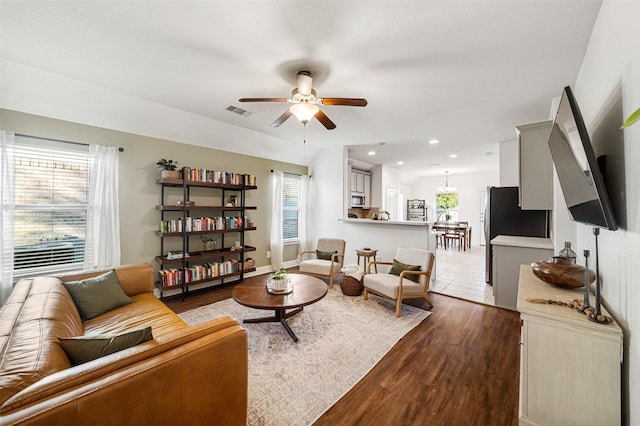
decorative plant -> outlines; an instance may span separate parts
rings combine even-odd
[[[390,217],[390,212],[385,210],[381,211],[381,218],[384,218],[386,215],[386,219],[389,219]]]
[[[161,170],[166,170],[173,171],[177,169],[178,165],[178,161],[168,160],[164,159],[159,160],[156,164]]]
[[[210,242],[215,241],[217,240],[213,237],[208,235],[201,235],[201,241],[204,242]]]
[[[277,280],[284,279],[287,277],[287,270],[284,268],[279,268],[279,269],[272,271],[271,274],[273,278],[273,279]]]
[[[640,120],[640,108],[633,113],[629,116],[622,126],[622,128],[626,128],[631,126]]]

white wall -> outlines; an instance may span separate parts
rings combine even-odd
[[[379,250],[378,259],[391,261],[398,246],[429,248],[427,227],[402,226],[383,224],[355,224],[343,222],[343,205],[338,201],[344,198],[339,189],[344,188],[343,182],[345,178],[344,171],[346,167],[346,153],[341,146],[337,148],[328,148],[315,157],[309,167],[309,172],[312,176],[314,216],[310,220],[310,238],[314,241],[320,237],[343,238],[347,243],[345,258],[345,263],[356,262],[355,249],[369,247]]]
[[[603,297],[625,331],[625,365],[623,378],[625,397],[625,415],[627,424],[640,425],[640,364],[640,339],[631,333],[640,330],[640,223],[640,123],[623,131],[617,130],[627,116],[640,107],[640,45],[640,2],[625,2],[606,0],[602,4],[583,63],[574,86],[574,92],[591,136],[597,156],[605,152],[612,155],[612,169],[607,168],[607,183],[617,218],[623,222],[618,232],[602,231],[599,239],[600,267]],[[577,253],[582,254],[583,249],[592,249],[592,262],[595,243],[591,228],[579,225],[577,229]],[[564,204],[555,208],[567,208]]]
[[[512,140],[499,143],[499,184],[495,186],[519,186],[519,149],[517,139]],[[515,126],[514,128],[514,136],[515,134]]]
[[[480,193],[486,191],[486,186],[498,186],[499,180],[498,172],[492,173],[457,175],[449,173],[449,187],[455,187],[459,195],[458,219],[462,221],[468,221],[470,226],[472,226],[472,244],[477,245],[480,243],[480,236],[483,231],[480,226]],[[429,220],[435,220],[436,201],[435,200],[437,189],[444,186],[445,182],[444,176],[438,177],[419,179],[413,186],[413,198],[425,199],[427,203],[428,211],[427,215]]]

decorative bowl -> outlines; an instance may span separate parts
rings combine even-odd
[[[538,278],[548,284],[563,288],[579,288],[584,286],[584,282],[585,268],[580,265],[556,259],[551,257],[550,261],[539,261],[531,263],[532,273]],[[589,285],[595,280],[595,273],[589,269]]]

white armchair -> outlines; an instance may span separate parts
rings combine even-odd
[[[299,272],[304,274],[329,278],[329,283],[331,289],[333,286],[333,282],[334,274],[339,273],[343,265],[346,242],[340,239],[326,238],[319,238],[316,247],[315,251],[309,250],[300,252],[300,257]],[[305,261],[305,256],[310,257]]]
[[[368,300],[368,294],[371,293],[387,299],[396,301],[396,317],[400,316],[402,300],[412,298],[424,298],[431,308],[433,305],[428,294],[430,282],[430,278],[434,264],[435,256],[433,252],[424,249],[399,247],[397,251],[393,262],[387,262],[375,261],[368,264],[367,273],[364,277],[364,300]],[[377,264],[394,265],[388,273],[371,273],[371,266]],[[417,282],[412,280],[417,278]]]

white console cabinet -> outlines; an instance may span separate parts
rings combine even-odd
[[[548,285],[534,276],[529,265],[521,265],[517,307],[522,319],[519,425],[581,425],[621,425],[621,368],[623,349],[623,333],[616,323],[602,325],[590,321],[575,309],[557,305],[532,303],[526,299],[550,299],[568,302],[574,299],[583,300],[582,289],[568,290]],[[590,304],[594,304],[593,295]],[[603,307],[603,314],[608,315]]]

